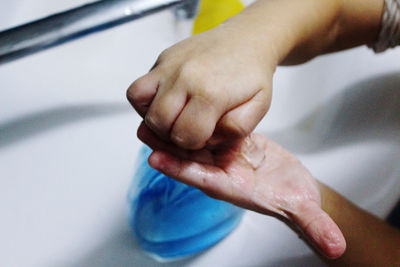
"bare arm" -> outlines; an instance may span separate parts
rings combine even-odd
[[[249,35],[257,36],[257,42],[261,43],[260,46],[273,46],[277,54],[277,63],[290,64],[300,63],[318,55],[371,43],[375,41],[380,27],[380,23],[383,10],[384,0],[263,0],[259,0],[240,14],[236,16],[225,24],[237,28],[247,28]]]

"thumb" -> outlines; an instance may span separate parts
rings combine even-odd
[[[208,144],[213,145],[220,143],[225,140],[240,138],[246,137],[254,130],[257,125],[265,115],[269,109],[271,98],[267,90],[261,90],[254,96],[248,101],[238,106],[224,114],[218,122],[215,130],[212,136],[208,142]]]
[[[301,212],[293,216],[296,223],[302,230],[306,237],[317,250],[327,257],[333,259],[340,257],[344,252],[346,248],[346,242],[340,229],[327,213],[323,211],[317,203],[313,202],[304,206],[303,205]]]

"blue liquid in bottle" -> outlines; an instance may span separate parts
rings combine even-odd
[[[151,168],[147,163],[147,159],[151,152],[150,148],[144,147],[139,151],[137,169],[128,196],[130,225],[139,244],[146,252],[158,260],[171,260],[192,255],[210,247],[222,239],[235,229],[240,221],[244,210],[226,202],[212,199],[199,190],[176,181]]]

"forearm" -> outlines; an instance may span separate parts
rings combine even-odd
[[[347,246],[345,254],[337,260],[326,260],[329,265],[334,266],[400,266],[400,232],[396,229],[390,226],[382,220],[357,207],[340,195],[325,185],[320,184],[322,199],[322,209],[329,214],[332,219],[336,222],[346,238]]]
[[[275,58],[271,59],[271,53],[266,54],[269,58],[264,60],[275,60],[277,64],[297,64],[308,60],[320,54],[331,52],[373,42],[377,37],[379,29],[384,0],[265,0],[259,0],[241,13],[225,23],[226,27],[230,25],[240,30],[243,37],[250,41],[249,45],[254,46],[260,51],[269,51],[273,49]]]

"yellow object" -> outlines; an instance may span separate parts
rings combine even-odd
[[[194,21],[193,30],[193,34],[201,33],[211,29],[217,26],[229,18],[239,13],[245,6],[239,0],[202,0],[200,4],[200,9],[197,17]]]

